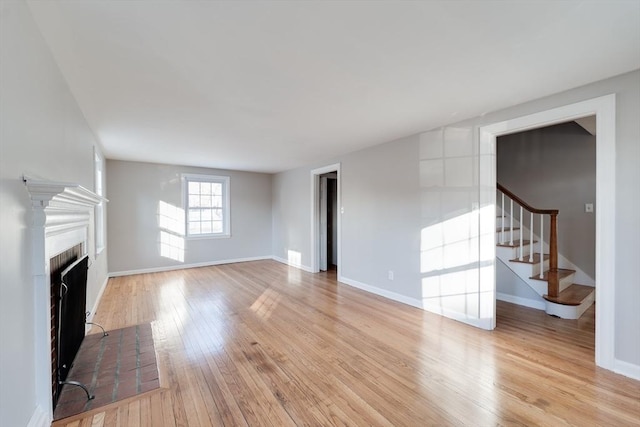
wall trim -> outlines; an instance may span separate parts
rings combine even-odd
[[[398,302],[409,305],[416,308],[423,309],[422,303],[419,299],[413,298],[394,292],[373,286],[342,276],[338,276],[338,282],[385,298]]]
[[[258,256],[256,257],[251,257],[231,259],[211,261],[204,262],[158,267],[112,272],[107,273],[109,278],[139,274],[162,272],[185,269],[203,267],[234,263],[255,261],[272,259],[272,256]]]
[[[48,427],[52,424],[53,419],[47,416],[46,411],[44,411],[40,405],[37,405],[26,427]]]
[[[614,366],[613,371],[617,373],[636,380],[640,380],[640,365],[636,365],[628,362],[617,359],[614,359]]]
[[[531,308],[539,310],[545,310],[546,308],[544,301],[537,301],[532,299],[520,297],[512,295],[499,292],[496,292],[496,299],[498,300],[507,302]]]

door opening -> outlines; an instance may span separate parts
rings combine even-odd
[[[336,164],[311,171],[311,213],[311,225],[312,229],[311,238],[311,250],[312,272],[336,270],[339,278],[341,265],[340,258],[340,218],[341,214],[340,197],[340,164]]]
[[[320,260],[319,271],[337,270],[337,214],[337,172],[330,172],[320,176],[319,202],[320,210],[319,215],[320,221],[319,225],[320,237]]]
[[[479,131],[481,149],[485,155],[481,156],[480,167],[481,176],[487,176],[487,189],[481,196],[481,202],[495,212],[480,219],[486,222],[489,230],[496,230],[495,208],[496,204],[496,161],[496,140],[499,136],[577,119],[595,114],[597,126],[596,153],[596,220],[596,242],[595,267],[596,296],[595,359],[597,365],[615,371],[614,349],[615,345],[615,303],[614,299],[616,283],[615,276],[615,192],[616,185],[615,170],[615,94],[600,97],[481,127]],[[481,251],[481,256],[487,256],[495,261],[495,234],[486,233],[486,244]],[[492,290],[493,304],[492,325],[491,329],[495,328],[495,288],[495,264],[486,276],[487,284]]]

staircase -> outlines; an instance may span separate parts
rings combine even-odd
[[[566,319],[578,319],[595,301],[595,287],[574,284],[575,270],[558,267],[557,236],[557,220],[558,211],[533,208],[502,185],[498,184],[497,235],[497,245],[496,254],[499,259],[545,300],[545,313]],[[548,231],[545,227],[545,218],[548,225]]]

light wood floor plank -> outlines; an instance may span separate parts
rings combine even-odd
[[[366,425],[383,426],[534,425],[625,426],[640,425],[640,383],[594,366],[594,307],[578,320],[560,320],[535,310],[497,302],[498,318],[496,331],[484,331],[337,283],[333,273],[310,274],[269,260],[212,267],[111,278],[94,319],[110,330],[151,321],[158,358],[162,391],[81,417],[54,423],[54,427],[91,426],[225,426]]]

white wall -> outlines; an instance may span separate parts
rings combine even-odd
[[[0,424],[8,426],[26,426],[36,411],[34,367],[34,290],[29,231],[31,216],[31,202],[20,177],[25,174],[51,180],[77,182],[89,189],[94,189],[94,172],[93,151],[98,142],[86,123],[49,50],[36,27],[24,1],[1,1],[0,6],[0,167],[0,412]],[[107,254],[106,249],[92,264],[89,272],[87,310],[92,308],[98,293],[106,278]]]
[[[128,272],[158,270],[191,265],[202,265],[233,260],[271,256],[271,203],[272,175],[266,174],[111,160],[107,160],[108,236],[110,250],[109,267],[110,274],[122,274]],[[180,210],[183,206],[181,173],[220,175],[230,176],[231,238],[186,239],[178,234],[163,229],[159,221],[162,206]],[[162,246],[168,243],[161,232],[168,232],[175,236],[183,247],[183,257],[174,259],[162,255]],[[183,221],[183,216],[177,215],[176,220]]]
[[[499,137],[497,145],[497,174],[499,182],[534,207],[559,210],[558,221],[558,252],[591,277],[595,279],[595,213],[585,213],[584,203],[593,203],[595,207],[596,193],[596,138],[574,122],[571,122]]]
[[[370,286],[373,291],[411,303],[421,298],[420,249],[420,233],[425,224],[421,218],[421,199],[420,176],[431,173],[440,174],[447,171],[435,171],[429,167],[420,168],[420,136],[416,135],[334,159],[278,174],[273,179],[273,250],[277,257],[287,258],[287,251],[299,251],[304,266],[310,266],[310,170],[341,161],[342,205],[346,211],[342,216],[342,274],[351,281]],[[481,177],[478,165],[491,159],[481,159],[483,152],[478,141],[478,130],[480,126],[510,119],[616,92],[616,154],[616,308],[615,358],[635,369],[640,369],[640,340],[636,339],[640,326],[640,311],[636,308],[640,297],[640,265],[637,261],[640,251],[640,230],[638,213],[640,209],[640,187],[629,184],[640,182],[640,70],[627,74],[445,127],[461,135],[466,131],[467,137],[455,139],[459,149],[471,149],[473,160],[468,171],[454,161],[448,163],[454,170],[448,172],[463,178],[470,174],[471,185],[460,190],[470,195],[459,212],[471,212],[486,201],[480,183],[492,177]],[[468,279],[469,288],[481,291],[477,275]],[[388,269],[395,269],[395,281],[389,281],[386,274]],[[447,202],[440,214],[446,215],[452,206]],[[475,191],[479,196],[470,196]]]

